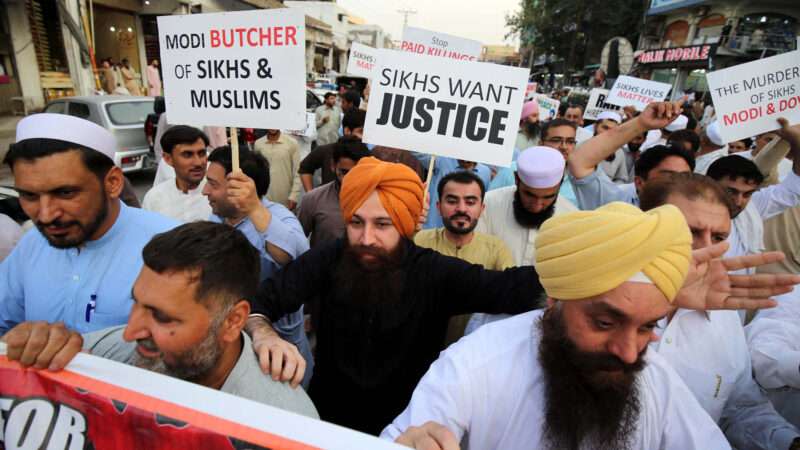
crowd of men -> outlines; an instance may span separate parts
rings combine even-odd
[[[603,112],[590,126],[584,123],[582,105],[566,104],[554,119],[542,123],[535,100],[524,104],[513,164],[508,168],[430,155],[362,143],[365,114],[356,91],[331,94],[316,111],[317,146],[304,150],[290,134],[271,129],[251,147],[240,148],[237,169],[229,145],[214,146],[201,129],[164,122],[157,144],[175,176],[152,186],[137,209],[122,202],[125,178],[112,159],[117,146],[112,134],[88,121],[66,115],[36,114],[21,120],[5,162],[12,168],[21,205],[35,227],[26,233],[4,231],[1,246],[13,247],[0,265],[0,331],[10,359],[38,369],[61,370],[80,350],[372,434],[416,449],[499,448],[600,449],[800,449],[800,296],[791,290],[800,277],[800,127],[780,118],[777,131],[741,141],[723,142],[716,121],[695,116],[705,105],[657,101],[642,111]]]

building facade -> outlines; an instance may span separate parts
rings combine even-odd
[[[786,52],[796,50],[800,25],[800,3],[796,0],[771,0],[767,2],[757,2],[740,0],[716,1],[681,0],[651,0],[636,54],[634,73],[641,77],[669,83],[673,86],[671,98],[677,98],[686,92],[707,92],[705,73],[711,71]]]

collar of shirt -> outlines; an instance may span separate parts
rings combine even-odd
[[[103,247],[107,243],[113,240],[122,234],[122,230],[129,218],[129,208],[122,201],[116,200],[119,201],[120,209],[119,214],[111,228],[102,236],[99,239],[87,241],[82,248],[89,249],[95,249]]]

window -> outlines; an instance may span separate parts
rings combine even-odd
[[[73,102],[71,101],[68,106],[68,114],[72,116],[78,117],[84,119],[88,119],[90,116],[90,109],[88,105],[81,103]]]
[[[319,99],[312,91],[308,90],[306,91],[307,95],[307,109],[311,110],[315,109],[322,104]]]
[[[64,102],[56,102],[47,106],[44,112],[49,113],[62,114],[66,113],[66,107],[65,109],[66,103]]]
[[[145,101],[139,102],[118,102],[105,104],[105,108],[112,124],[120,126],[131,125],[143,125],[146,120],[148,114],[153,113],[153,102]]]

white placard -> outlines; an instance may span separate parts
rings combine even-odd
[[[800,51],[794,51],[712,72],[706,75],[722,137],[725,142],[730,142],[762,133],[779,129],[777,118],[784,117],[792,124],[800,123]]]
[[[622,107],[629,106],[634,106],[637,110],[642,111],[649,103],[663,101],[672,87],[668,84],[622,75],[618,77],[611,90],[605,102]]]
[[[302,129],[305,124],[305,28],[304,15],[298,9],[282,8],[276,9],[204,14],[158,16],[158,21],[161,62],[163,69],[166,110],[171,124],[180,124],[283,129]]]
[[[612,111],[617,112],[622,108],[620,107],[606,102],[610,91],[606,89],[595,88],[590,91],[590,95],[582,118],[590,120],[597,120],[597,116],[604,111]]]
[[[456,61],[388,50],[379,50],[379,71],[374,75],[363,137],[364,142],[502,166],[510,166],[528,75],[528,69],[469,61]]]
[[[305,128],[297,130],[285,130],[286,133],[296,136],[300,136],[308,138],[316,138],[316,114],[313,112],[306,112],[306,121]]]
[[[560,101],[547,97],[544,95],[537,95],[536,100],[539,106],[539,121],[546,121],[554,119],[557,116],[560,104]]]
[[[377,62],[377,51],[375,48],[364,45],[357,42],[353,42],[350,49],[350,54],[347,67],[347,73],[351,75],[371,78],[373,69],[374,69]]]
[[[418,28],[405,26],[400,50],[413,53],[452,59],[463,60],[476,61],[480,59],[482,52],[482,44],[478,41]]]

